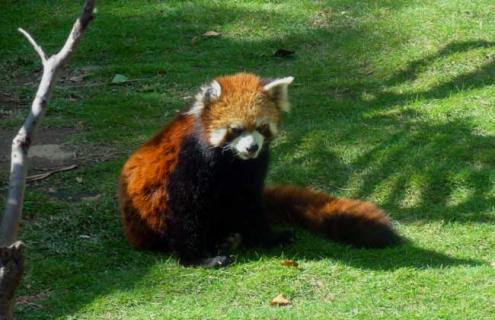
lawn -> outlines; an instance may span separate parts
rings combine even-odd
[[[57,143],[77,155],[63,164],[78,163],[78,168],[28,185],[20,237],[27,244],[27,272],[18,293],[21,298],[16,313],[17,319],[493,319],[495,312],[495,4],[493,0],[239,1],[192,1],[123,0],[97,2],[98,12],[54,94],[39,137],[46,143]],[[201,84],[214,76],[248,70],[264,76],[295,76],[290,92],[293,110],[285,119],[283,133],[273,145],[269,183],[307,185],[335,195],[373,200],[388,212],[400,233],[409,239],[407,244],[384,250],[353,249],[298,230],[296,243],[282,249],[238,251],[235,265],[221,270],[181,267],[171,255],[134,251],[122,236],[115,194],[119,171],[128,155],[178,112]],[[4,145],[0,160],[0,212],[4,204],[8,166],[5,145],[25,116],[39,75],[40,60],[16,28],[25,27],[49,53],[59,49],[79,11],[81,2],[65,0],[24,1],[0,0],[0,144]],[[281,292],[292,302],[288,307],[270,307],[270,301]],[[273,57],[277,48],[296,51],[291,57]],[[281,266],[284,258],[298,261],[298,268]],[[127,83],[111,84],[116,73],[128,78]],[[207,31],[220,32],[219,37],[202,36]]]

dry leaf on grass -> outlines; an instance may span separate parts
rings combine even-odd
[[[84,74],[78,74],[80,75],[76,75],[69,77],[69,81],[78,83],[83,81],[86,75]]]
[[[282,261],[281,265],[287,267],[297,267],[299,266],[297,262],[295,260],[287,259]]]
[[[119,74],[115,74],[111,81],[112,84],[120,84],[124,83],[128,81],[128,79],[125,75]]]
[[[82,202],[83,201],[95,201],[101,198],[101,194],[98,194],[93,196],[89,196],[81,197]]]
[[[287,49],[279,48],[281,49],[277,49],[273,54],[274,57],[284,58],[291,57],[295,54],[295,51]]]
[[[221,33],[214,31],[208,31],[204,33],[203,36],[206,37],[217,37],[221,35]]]
[[[291,304],[291,302],[282,294],[280,294],[273,299],[272,300],[270,304],[273,306],[286,306]]]
[[[83,178],[81,177],[76,177],[76,182],[78,183],[82,183],[83,182]]]

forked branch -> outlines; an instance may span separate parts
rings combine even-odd
[[[74,24],[70,33],[63,47],[57,54],[47,57],[43,49],[33,38],[29,33],[20,28],[18,30],[25,36],[39,56],[43,64],[43,74],[28,116],[12,141],[11,162],[9,187],[6,205],[0,229],[0,246],[9,246],[16,240],[18,231],[19,223],[21,217],[27,168],[27,155],[34,133],[46,111],[51,92],[61,69],[71,56],[75,50],[87,26],[92,19],[93,15],[95,0],[86,0],[84,6],[80,15]]]
[[[22,33],[31,44],[40,57],[44,66],[45,62],[46,64],[47,59],[46,55],[41,46],[39,46],[29,33],[24,30],[25,29],[19,28],[18,27],[18,31]]]
[[[27,166],[27,155],[35,131],[45,114],[52,89],[56,81],[57,76],[65,62],[70,58],[80,40],[83,33],[93,16],[94,0],[86,0],[84,7],[79,17],[76,21],[62,49],[56,54],[48,58],[42,48],[29,33],[21,28],[17,29],[25,36],[39,56],[43,65],[43,74],[28,116],[12,142],[11,161],[9,187],[5,209],[0,228],[0,320],[12,320],[15,297],[15,292],[21,280],[24,270],[23,244],[16,240],[22,212]]]

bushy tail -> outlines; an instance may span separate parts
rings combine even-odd
[[[381,248],[396,244],[402,240],[393,228],[390,221],[382,210],[372,203],[351,199],[337,198],[310,189],[291,186],[282,186],[265,189],[264,196],[268,213],[274,222],[298,225],[317,233],[322,234],[333,240],[350,244],[359,247]]]

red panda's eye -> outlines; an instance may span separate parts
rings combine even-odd
[[[232,135],[237,136],[242,134],[243,133],[243,129],[241,128],[230,128],[229,131]]]
[[[266,136],[269,136],[271,133],[270,128],[268,124],[265,124],[263,125],[259,127],[258,126],[258,131],[262,134]]]

